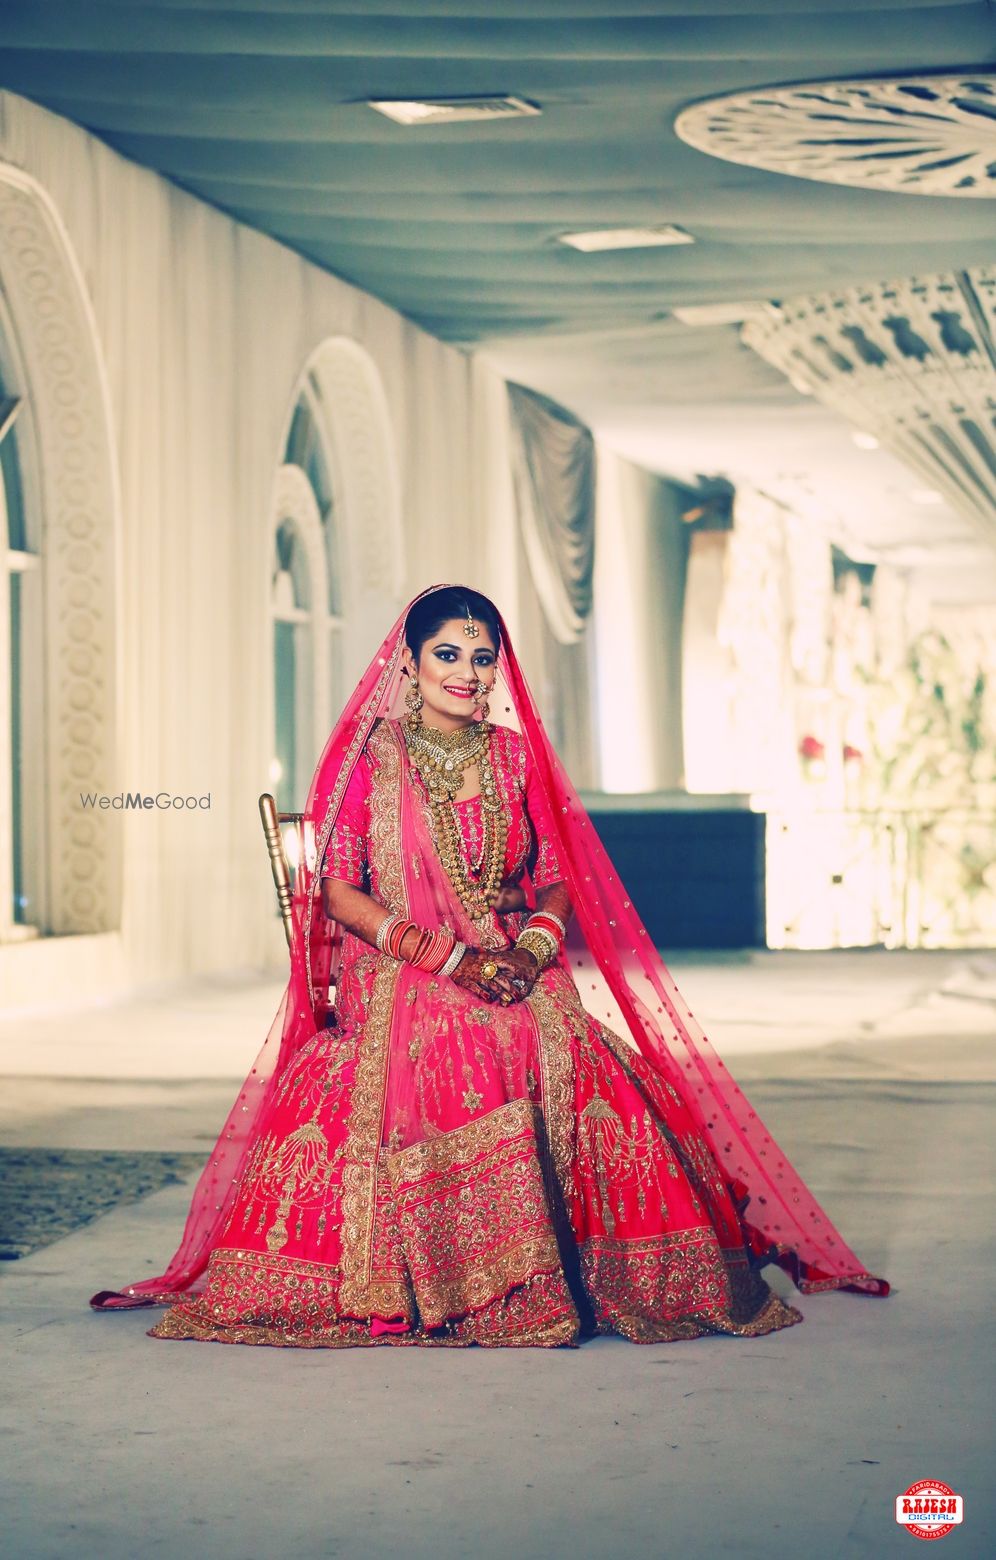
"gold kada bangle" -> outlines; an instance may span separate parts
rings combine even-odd
[[[523,949],[533,955],[542,970],[554,961],[559,951],[552,935],[538,928],[528,928],[517,938],[515,946]]]

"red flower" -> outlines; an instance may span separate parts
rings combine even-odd
[[[859,761],[863,759],[863,752],[850,744],[845,744],[843,750],[843,757],[845,762],[855,760]]]
[[[811,735],[807,735],[801,740],[799,748],[800,753],[803,758],[809,760],[823,759],[825,755],[825,748],[823,743],[817,738]]]

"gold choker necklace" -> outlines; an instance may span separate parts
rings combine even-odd
[[[447,733],[426,725],[420,720],[409,717],[403,722],[406,741],[413,763],[425,782],[433,800],[453,799],[463,784],[464,769],[476,762],[487,745],[490,730],[483,721]]]

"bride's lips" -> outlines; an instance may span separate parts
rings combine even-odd
[[[473,698],[473,690],[468,688],[456,687],[449,685],[443,685],[443,690],[453,696],[461,698],[469,699]]]

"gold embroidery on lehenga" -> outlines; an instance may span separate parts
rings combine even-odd
[[[339,1301],[343,1311],[357,1316],[410,1314],[410,1290],[404,1279],[376,1278],[372,1270],[376,1217],[382,1206],[379,1196],[381,1128],[395,992],[403,965],[382,956],[377,962],[369,1008],[361,1036],[347,1134],[342,1185],[342,1278]],[[407,909],[401,863],[399,790],[401,773],[398,746],[389,724],[378,725],[369,742],[379,760],[372,779],[369,833],[372,869],[375,861],[380,895],[386,906],[404,913]]]
[[[564,1196],[568,1197],[571,1181],[571,1169],[575,1148],[574,1070],[568,1026],[570,1019],[559,988],[562,980],[572,981],[558,969],[551,969],[540,976],[524,1004],[531,1012],[536,1028],[542,1080],[542,1110],[554,1169]]]
[[[406,1333],[372,1335],[366,1322],[339,1316],[334,1304],[336,1270],[330,1266],[246,1251],[219,1250],[210,1259],[203,1296],[171,1295],[172,1307],[148,1333],[153,1337],[294,1348],[401,1347],[464,1347],[475,1344],[487,1347],[552,1347],[577,1345],[578,1323],[570,1294],[560,1271],[537,1274],[475,1310],[432,1330],[416,1324]]]
[[[405,1253],[422,1321],[429,1327],[489,1302],[541,1272],[560,1272],[559,1250],[550,1215],[536,1137],[536,1107],[526,1099],[509,1101],[464,1126],[416,1143],[386,1159],[393,1187]]]
[[[245,1201],[241,1229],[246,1230],[258,1204],[257,1235],[266,1227],[267,1209],[275,1208],[273,1223],[266,1236],[270,1253],[279,1252],[287,1240],[287,1222],[293,1210],[298,1212],[295,1228],[299,1235],[302,1209],[323,1205],[327,1201],[335,1163],[341,1156],[341,1146],[332,1152],[326,1135],[317,1118],[322,1111],[336,1112],[344,1087],[344,1072],[353,1055],[353,1047],[335,1031],[325,1030],[312,1037],[276,1083],[274,1098],[277,1104],[299,1104],[304,1111],[309,1094],[317,1099],[309,1119],[280,1140],[273,1132],[262,1133],[250,1151],[241,1180]]]
[[[780,1299],[756,1272],[749,1270],[745,1253],[722,1250],[711,1225],[650,1237],[625,1240],[591,1236],[581,1245],[581,1263],[586,1285],[595,1300],[600,1332],[616,1332],[639,1344],[697,1338],[711,1332],[756,1337],[804,1320],[800,1312]]]

